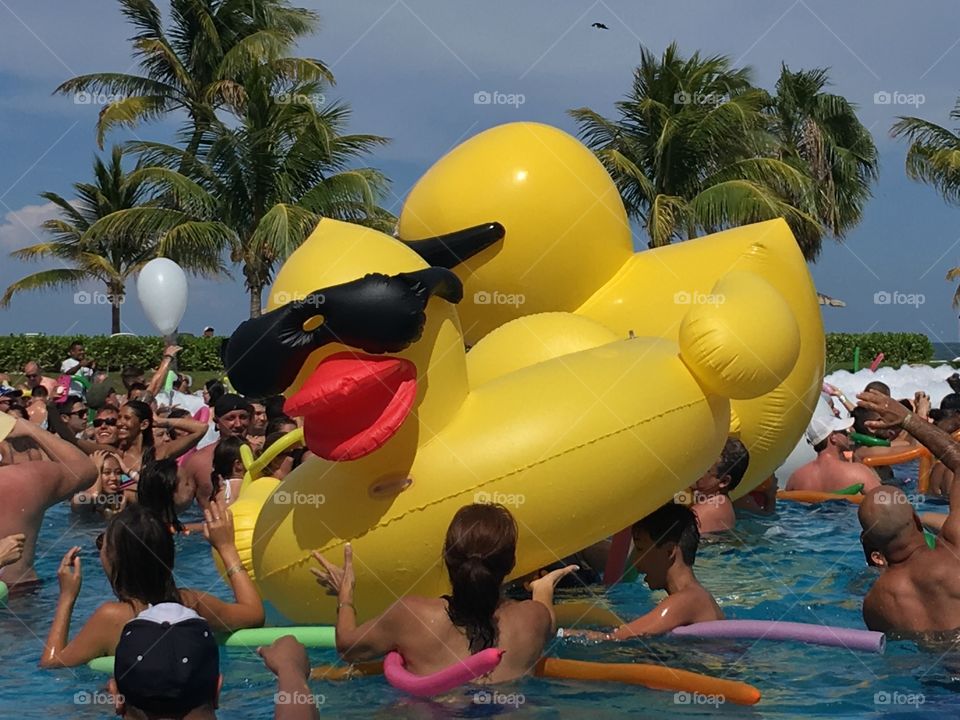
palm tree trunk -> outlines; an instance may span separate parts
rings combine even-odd
[[[261,315],[261,309],[263,285],[259,284],[255,284],[250,287],[250,318],[259,318]]]
[[[120,307],[118,299],[114,297],[111,307],[112,323],[111,321],[112,329],[112,335],[121,332]]]

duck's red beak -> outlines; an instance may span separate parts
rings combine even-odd
[[[331,461],[355,460],[378,449],[397,432],[411,411],[417,392],[417,367],[407,359],[388,356],[377,356],[343,351],[325,358],[298,392],[285,402],[285,412],[292,417],[303,417],[305,442],[311,452]]]

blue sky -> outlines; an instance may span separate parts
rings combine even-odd
[[[920,8],[896,2],[663,0],[590,2],[567,0],[468,3],[457,0],[342,0],[338,2],[301,2],[321,14],[322,31],[301,43],[299,54],[321,58],[333,67],[338,83],[328,96],[348,101],[354,109],[351,131],[382,134],[394,140],[369,160],[394,180],[389,206],[396,213],[413,182],[437,159],[463,139],[502,122],[533,119],[576,132],[565,110],[586,105],[607,115],[627,89],[642,43],[658,53],[675,38],[685,53],[724,54],[753,69],[756,83],[771,89],[783,61],[792,68],[829,67],[835,90],[857,104],[880,149],[881,177],[861,224],[841,246],[828,241],[812,273],[819,290],[847,301],[847,308],[824,310],[826,328],[835,331],[906,330],[925,332],[935,341],[958,341],[957,311],[950,307],[954,286],[943,279],[947,269],[960,264],[960,209],[947,206],[934,190],[906,179],[903,168],[905,144],[888,136],[897,115],[917,115],[949,126],[948,115],[960,93],[960,5],[946,0],[929,0]],[[0,287],[40,267],[9,260],[8,252],[43,238],[38,226],[51,212],[37,193],[48,189],[70,197],[70,183],[88,180],[95,147],[94,124],[99,107],[50,94],[54,87],[72,75],[100,71],[133,71],[127,38],[131,33],[112,0],[48,3],[19,0],[0,0]],[[75,304],[73,290],[22,295],[0,314],[0,332],[95,333],[109,329],[108,306]],[[191,280],[191,301],[181,329],[197,333],[206,323],[228,332],[244,317],[247,301],[240,282]],[[124,307],[124,330],[144,335],[151,330],[133,296]],[[474,104],[475,92],[523,93],[522,106]],[[177,119],[138,127],[135,137],[170,141]],[[876,92],[896,97],[889,105],[875,102]],[[894,302],[877,305],[877,293],[887,292]],[[107,142],[120,142],[134,135],[116,132]],[[610,31],[590,29],[593,22],[605,22]]]

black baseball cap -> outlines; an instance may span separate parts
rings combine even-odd
[[[253,411],[249,402],[242,396],[228,393],[220,397],[216,402],[214,406],[214,416],[218,418],[222,417],[230,412],[237,410],[244,410],[249,413]]]
[[[194,611],[177,603],[160,603],[147,609],[125,625],[115,652],[114,674],[118,689],[126,704],[148,713],[180,715],[205,705],[216,706],[220,674],[218,645],[209,624]]]

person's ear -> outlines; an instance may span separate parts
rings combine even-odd
[[[718,478],[718,485],[720,489],[726,489],[730,484],[732,480],[731,476],[728,474]]]
[[[878,550],[874,550],[870,552],[869,557],[870,564],[875,567],[886,567],[887,564],[886,559],[882,553]]]

